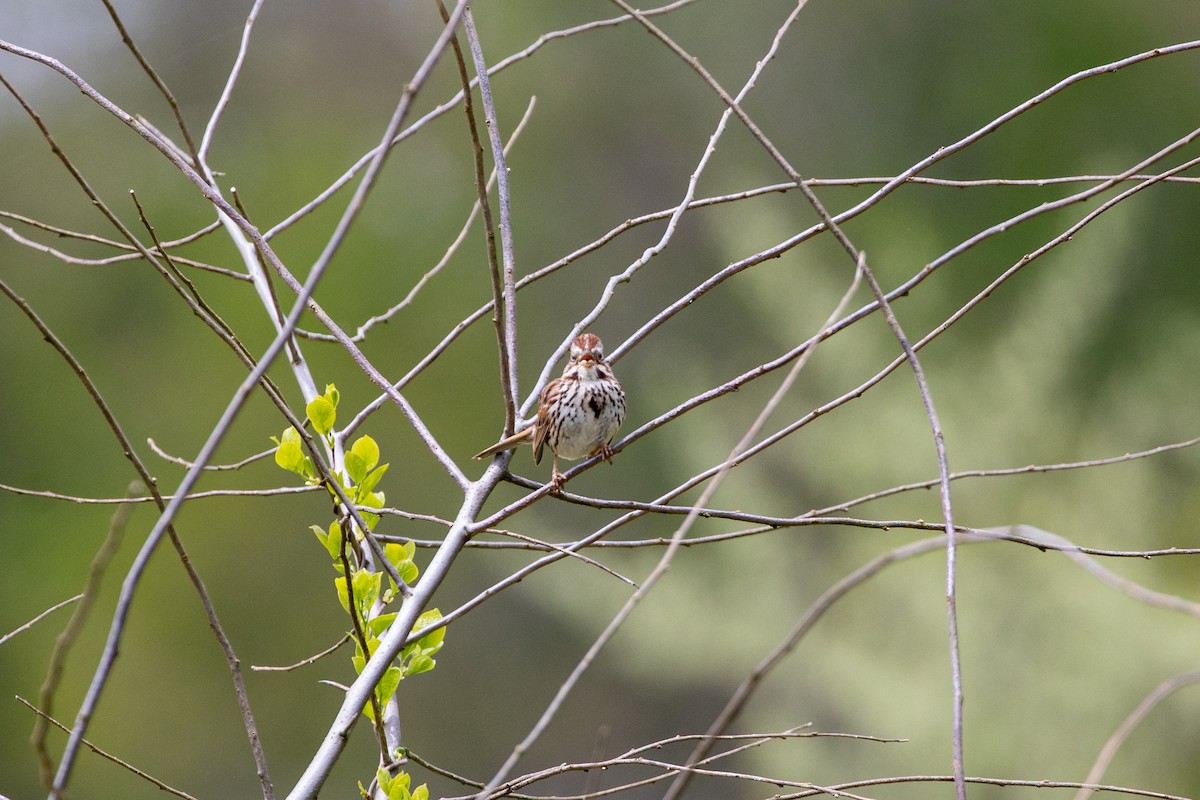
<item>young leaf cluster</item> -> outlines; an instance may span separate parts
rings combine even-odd
[[[411,780],[410,775],[402,770],[393,778],[386,769],[380,768],[377,772],[376,779],[382,793],[390,800],[428,800],[429,794],[426,784],[422,784],[410,792],[409,787]],[[359,790],[364,798],[370,798],[374,796],[359,782]]]
[[[364,534],[347,517],[332,521],[326,530],[316,525],[309,526],[331,558],[333,568],[340,574],[333,580],[339,601],[354,623],[355,654],[351,660],[359,674],[397,614],[382,610],[398,596],[399,588],[384,571],[371,569],[365,559],[350,558],[359,552]],[[344,453],[343,468],[334,473],[348,497],[359,507],[362,520],[373,530],[380,516],[360,509],[383,507],[384,493],[375,489],[389,464],[380,464],[380,448],[370,436],[362,436]],[[381,708],[392,699],[400,681],[405,677],[434,669],[436,663],[433,657],[442,646],[445,630],[442,626],[407,646],[377,685],[375,691],[377,703],[365,706],[364,714],[374,722],[377,708]],[[278,438],[272,437],[277,445],[275,460],[279,466],[299,476],[312,486],[320,483],[321,479],[295,428],[290,427]],[[307,404],[306,415],[315,432],[334,450],[334,429],[339,393],[331,383],[323,394]],[[420,573],[414,560],[415,543],[384,544],[383,553],[406,585],[414,582]],[[416,630],[435,625],[442,617],[436,608],[423,613],[417,620]],[[394,782],[387,796],[408,797],[407,783]],[[421,797],[422,786],[410,797]],[[346,530],[353,532],[347,541]]]

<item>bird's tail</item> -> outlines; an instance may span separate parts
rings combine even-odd
[[[474,459],[483,459],[487,457],[506,450],[513,449],[531,438],[535,429],[533,425],[519,432],[506,438],[473,456]]]

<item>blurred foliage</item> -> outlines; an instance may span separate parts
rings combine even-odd
[[[1112,457],[1199,435],[1200,198],[1193,183],[1145,190],[1024,270],[922,352],[955,471]],[[1077,71],[1179,41],[1200,26],[1195,0],[1064,2],[809,3],[744,107],[803,174],[817,178],[891,176]],[[1062,555],[994,542],[962,547],[958,601],[965,682],[968,775],[1081,781],[1107,736],[1161,679],[1197,668],[1198,620],[1142,604],[1101,584]],[[732,690],[828,586],[889,548],[923,537],[915,531],[823,526],[784,529],[684,552],[582,682],[522,765],[528,768],[614,755],[656,739],[705,730]],[[553,41],[493,78],[505,136],[537,96],[530,124],[510,154],[518,273],[534,272],[632,218],[677,204],[723,107],[692,71],[634,23]],[[823,739],[768,743],[726,767],[824,785],[858,778],[950,772],[950,699],[943,557],[937,552],[889,568],[838,603],[764,685],[733,732],[775,731],[795,726],[906,739],[906,744]],[[271,228],[331,184],[378,141],[398,96],[440,28],[432,3],[301,1],[264,6],[244,72],[216,135],[211,160],[261,229]],[[278,793],[286,793],[323,737],[341,694],[317,681],[354,679],[344,653],[295,672],[253,672],[244,666],[292,664],[332,645],[346,627],[312,523],[329,519],[328,499],[314,494],[198,500],[186,504],[177,526],[240,658]],[[29,302],[85,367],[167,492],[183,469],[150,453],[146,438],[185,460],[196,454],[245,370],[143,262],[75,267],[0,235],[0,277]],[[456,773],[487,780],[628,594],[612,576],[570,559],[524,580],[458,621],[434,671],[399,687],[408,747]],[[258,786],[225,663],[174,554],[163,547],[141,585],[116,671],[87,736],[105,749],[198,797],[253,796]],[[616,365],[631,401],[627,430],[811,337],[848,283],[852,265],[825,236],[727,281],[656,331]],[[1196,126],[1196,53],[1183,53],[1075,85],[930,172],[941,179],[1043,178],[1122,171]],[[475,201],[469,143],[460,109],[451,109],[398,148],[316,297],[349,331],[399,302],[443,254]],[[1101,469],[958,481],[953,489],[958,522],[974,526],[1030,524],[1091,547],[1130,550],[1200,547],[1200,453],[1189,448]],[[937,474],[929,428],[909,371],[904,370],[732,472],[710,505],[790,516]],[[1,484],[84,497],[121,497],[133,474],[92,401],[16,306],[0,304]],[[163,240],[187,235],[212,221],[211,206],[158,154],[50,70],[2,53],[0,67],[123,223],[140,233],[132,189]],[[634,278],[594,327],[610,348],[712,273],[815,224],[804,198],[794,191],[689,212],[670,247]],[[115,508],[0,492],[0,636],[80,589]],[[908,185],[846,227],[888,288],[977,232],[1078,186],[952,188]],[[121,17],[199,135],[221,93],[250,3],[118,1]],[[0,38],[57,57],[116,102],[174,137],[169,111],[123,45],[99,2],[4,0]],[[776,385],[768,378],[695,410],[577,480],[582,493],[649,500],[726,456]],[[502,420],[493,332],[485,316],[404,391],[429,427],[472,478],[483,469],[467,457],[497,436]],[[491,294],[478,222],[441,274],[362,345],[382,373],[397,379]],[[114,237],[11,96],[0,100],[0,209],[98,236]],[[607,282],[662,235],[657,222],[634,229],[519,296],[523,390]],[[924,335],[1013,264],[1092,209],[1095,201],[1035,218],[964,253],[895,306],[910,337]],[[1113,763],[1103,782],[1181,795],[1200,796],[1200,688],[1182,689],[1151,713]],[[739,88],[793,4],[703,0],[656,20],[730,89]],[[0,795],[25,799],[41,792],[28,736],[34,717],[12,695],[35,701],[66,609],[0,646]],[[823,343],[766,429],[768,433],[855,388],[894,358],[899,347],[877,314]],[[381,485],[389,505],[452,518],[462,497],[395,408],[387,404],[363,426],[392,465]],[[475,4],[486,56],[493,64],[550,31],[618,14],[612,4],[507,2]],[[52,713],[70,723],[104,641],[120,581],[156,515],[140,505],[67,667]],[[785,180],[746,132],[732,122],[697,190],[704,197]],[[190,269],[187,274],[252,351],[259,354],[274,333],[249,285]],[[451,610],[530,560],[522,551],[467,550],[436,599]],[[272,240],[301,280],[329,237],[351,188]],[[1198,602],[1195,557],[1104,561],[1116,575]],[[614,515],[551,501],[523,513],[511,527],[548,540],[568,542]],[[254,396],[215,457],[224,464],[267,450],[283,425],[265,398]],[[317,379],[340,387],[342,409],[359,409],[379,393],[335,345],[305,342]],[[159,790],[86,753],[71,786],[73,798],[160,797]],[[326,789],[347,797],[376,761],[368,726],[361,724]],[[939,519],[936,490],[879,500],[853,512],[879,519]],[[237,472],[208,475],[198,488],[280,486],[281,474],[268,457]],[[459,83],[449,54],[415,102],[418,116],[451,98]],[[614,570],[640,581],[661,550],[590,550]],[[240,271],[237,253],[219,231],[185,248],[185,256]],[[694,782],[689,797],[762,797],[775,789],[718,780]],[[0,218],[20,234],[83,257],[109,256],[109,248],[67,240]],[[651,515],[619,531],[618,539],[669,537],[680,520]],[[382,532],[437,540],[442,527],[383,516]],[[852,207],[874,186],[819,188],[831,211]],[[886,798],[950,796],[950,788],[918,784],[874,789]],[[444,778],[409,765],[435,797],[464,792]],[[580,793],[587,780],[575,774],[537,787],[540,793]],[[270,371],[297,410],[305,405],[284,363]],[[1043,796],[1044,791],[974,786],[971,797]],[[692,535],[734,531],[741,526],[709,518]],[[502,484],[488,509],[521,494]],[[521,452],[513,469],[544,479]],[[603,786],[636,774],[612,769]],[[661,797],[656,786],[626,796]]]

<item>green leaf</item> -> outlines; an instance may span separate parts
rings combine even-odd
[[[347,475],[351,485],[356,485],[361,483],[366,476],[367,472],[367,468],[362,457],[352,452],[346,452],[344,461]]]
[[[388,800],[410,800],[411,796],[408,790],[411,778],[407,772],[400,771],[392,781],[387,794]]]
[[[414,790],[410,796],[411,800],[428,800],[429,796],[429,792],[426,784],[422,784]]]
[[[408,561],[397,568],[402,581],[407,584],[412,584],[419,575],[419,569],[415,563]]]
[[[370,436],[362,436],[352,444],[350,452],[362,459],[367,471],[374,469],[378,464],[380,452],[378,445]]]
[[[345,612],[350,614],[349,597],[347,590],[347,582],[345,576],[338,576],[334,581],[339,600]]]
[[[392,613],[381,614],[370,620],[368,624],[368,628],[373,636],[381,637],[397,616],[397,612],[390,612]]]
[[[393,779],[390,774],[386,769],[381,767],[377,771],[376,780],[380,788],[385,794],[389,793],[391,787],[393,783]]]
[[[325,397],[316,397],[306,406],[306,415],[313,425],[314,429],[323,436],[328,434],[332,430],[336,417],[335,405]]]
[[[319,526],[315,525],[310,526],[310,528],[318,538],[329,554],[335,561],[339,561],[342,538],[342,530],[340,525],[336,520],[329,526],[329,532],[325,533]],[[340,562],[338,566],[340,569]]]
[[[312,475],[312,471],[309,459],[305,454],[299,441],[290,441],[285,438],[276,449],[274,457],[276,464],[286,470],[307,479]]]
[[[310,529],[316,536],[322,544],[322,545],[327,547],[327,543],[329,536],[320,526],[313,524],[315,525],[310,525]]]
[[[340,398],[340,394],[335,385],[331,383],[326,385],[325,397],[335,408],[339,404]]]
[[[385,704],[392,698],[403,675],[400,669],[394,666],[389,666],[383,677],[377,685],[376,692],[381,705]]]
[[[396,568],[402,581],[407,584],[414,582],[419,575],[419,569],[412,559],[415,553],[415,543],[410,541],[402,544],[392,542],[384,545],[385,556]]]
[[[436,665],[433,656],[441,649],[445,634],[445,626],[423,635],[415,642],[404,648],[400,657],[405,676],[414,675],[433,669]],[[423,629],[441,620],[442,616],[436,608],[422,614],[418,619],[414,628],[418,633]]]
[[[359,487],[361,491],[366,492],[373,490],[387,470],[389,466],[388,464],[382,464],[377,467],[368,473],[360,483]]]
[[[364,495],[360,495],[357,500],[358,505],[369,508],[382,508],[384,504],[385,500],[383,493],[377,492],[372,492]],[[363,517],[363,521],[373,530],[379,519],[379,515],[364,511],[360,507],[360,513]]]
[[[389,561],[398,568],[405,563],[411,563],[415,554],[415,543],[411,541],[403,543],[391,542],[384,545],[384,552]]]
[[[353,578],[353,586],[356,605],[365,617],[365,611],[369,609],[379,595],[382,584],[382,573],[375,573],[365,569],[355,571]]]
[[[436,666],[436,662],[428,656],[424,655],[419,655],[412,659],[406,667],[405,672],[406,676],[411,676],[432,670]]]
[[[421,637],[416,643],[420,645],[422,652],[431,655],[435,654],[440,650],[443,645],[446,632],[446,627],[440,627]]]
[[[423,651],[431,655],[441,648],[447,628],[444,626],[421,636],[417,643]],[[440,610],[435,608],[420,614],[413,628],[418,632],[440,621],[442,617]]]

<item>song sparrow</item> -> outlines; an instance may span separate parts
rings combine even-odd
[[[475,455],[477,460],[515,447],[532,437],[534,463],[540,463],[544,446],[548,444],[554,453],[551,490],[556,492],[561,490],[564,477],[557,469],[557,457],[572,460],[599,454],[611,463],[612,452],[610,443],[624,419],[626,411],[625,395],[610,366],[604,359],[602,341],[596,336],[586,332],[572,342],[570,359],[561,377],[548,383],[540,394],[538,412],[532,425]]]

